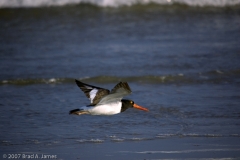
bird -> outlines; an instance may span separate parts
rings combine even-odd
[[[76,115],[90,114],[91,115],[113,115],[124,112],[125,111],[129,108],[134,108],[145,111],[149,111],[148,109],[138,105],[132,100],[127,99],[123,99],[123,97],[128,95],[132,92],[127,82],[119,82],[111,91],[107,89],[102,88],[87,84],[75,79],[75,81],[77,85],[85,94],[90,101],[90,104],[79,108],[78,109],[74,109],[69,111],[69,114]]]

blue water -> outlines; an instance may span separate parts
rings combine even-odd
[[[101,7],[85,4],[68,6],[35,8],[0,9],[0,104],[1,108],[0,117],[0,149],[14,149],[28,148],[32,145],[36,149],[65,145],[93,143],[107,143],[143,141],[184,137],[193,138],[199,137],[214,138],[234,137],[239,140],[240,134],[240,62],[240,20],[240,12],[239,7],[193,7],[175,4],[168,6],[153,4],[114,8]],[[151,112],[146,112],[130,109],[123,113],[112,116],[91,116],[87,115],[77,116],[68,115],[69,110],[89,104],[88,100],[74,82],[75,78],[90,84],[110,89],[120,81],[128,81],[133,93],[128,97],[140,105],[148,108]]]

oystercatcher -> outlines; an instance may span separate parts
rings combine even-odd
[[[148,109],[140,106],[135,103],[132,100],[122,99],[123,97],[128,95],[132,92],[127,82],[120,82],[110,91],[107,89],[102,88],[87,84],[84,83],[77,80],[75,80],[78,86],[85,94],[90,100],[90,105],[84,106],[78,109],[71,110],[68,114],[80,115],[84,114],[99,115],[112,115],[117,114],[123,112],[129,108],[134,108],[145,111],[149,111]]]

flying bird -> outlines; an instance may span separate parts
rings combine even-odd
[[[84,114],[97,115],[112,115],[117,114],[123,112],[129,108],[134,108],[145,111],[149,111],[148,109],[140,106],[135,103],[131,100],[126,99],[122,99],[123,97],[128,95],[132,92],[127,82],[120,82],[110,91],[107,89],[102,88],[87,84],[84,83],[77,80],[75,80],[75,81],[78,86],[85,94],[90,100],[90,104],[86,106],[84,106],[78,109],[71,110],[68,114],[80,115]]]

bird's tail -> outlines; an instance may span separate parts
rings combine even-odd
[[[87,111],[82,110],[78,109],[73,109],[75,110],[71,110],[70,109],[69,114],[80,115],[85,114],[89,114],[89,112]]]

